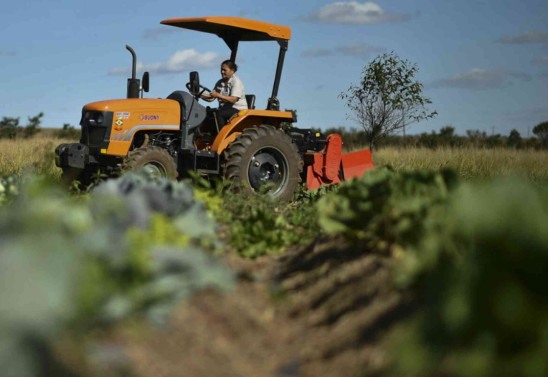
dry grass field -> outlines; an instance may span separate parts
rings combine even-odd
[[[374,152],[373,157],[376,166],[391,165],[396,171],[419,169],[425,169],[438,170],[442,168],[454,168],[463,179],[492,178],[498,176],[516,175],[525,177],[530,181],[539,183],[548,181],[548,151],[518,150],[505,148],[495,149],[485,149],[473,148],[453,149],[449,148],[433,150],[422,148],[385,148]],[[41,135],[32,139],[0,140],[0,175],[13,174],[19,175],[27,171],[56,178],[60,176],[60,169],[56,168],[54,162],[54,150],[57,145],[63,142],[70,142],[75,140],[64,140],[45,135]]]
[[[26,172],[32,172],[37,174],[60,178],[61,172],[55,165],[54,160],[54,151],[56,146],[63,142],[69,142],[69,140],[64,140],[52,137],[45,137],[39,136],[31,139],[20,139],[12,140],[4,139],[0,140],[0,175],[4,175],[15,174],[20,175]]]
[[[494,149],[466,148],[455,149],[447,148],[434,150],[423,148],[387,148],[376,151],[373,155],[375,166],[388,165],[399,171],[422,169],[438,170],[444,168],[454,168],[460,176],[466,180],[488,178],[513,175],[526,177],[530,181],[538,183],[548,181],[548,151],[518,150],[506,148]]]

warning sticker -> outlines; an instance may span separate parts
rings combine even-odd
[[[130,117],[130,113],[128,112],[116,112],[115,116],[118,118],[124,119],[128,119]]]

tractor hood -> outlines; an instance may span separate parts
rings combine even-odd
[[[133,126],[150,124],[159,125],[180,125],[180,106],[176,101],[164,99],[115,99],[90,103],[85,105],[83,109],[84,114],[88,112],[107,112],[112,113],[113,123],[120,128],[124,126],[127,122]]]

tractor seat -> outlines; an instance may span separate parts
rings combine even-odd
[[[245,98],[248,106],[248,109],[255,109],[255,95],[253,94],[248,94],[244,96],[246,97]]]

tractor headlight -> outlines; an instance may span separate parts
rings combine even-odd
[[[95,118],[96,124],[101,125],[103,123],[104,117],[102,113],[97,113]]]
[[[104,116],[102,112],[92,111],[90,111],[85,114],[84,118],[87,122],[89,125],[96,126],[100,126],[103,124],[104,120]]]

